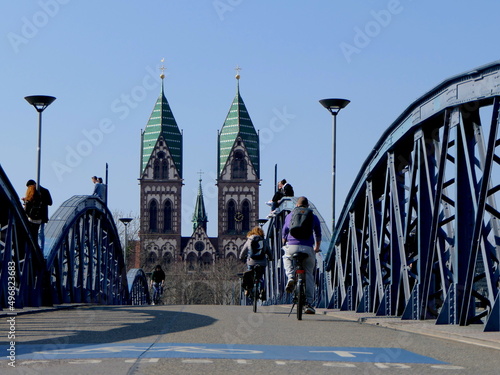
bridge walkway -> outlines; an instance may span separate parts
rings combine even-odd
[[[48,374],[58,373],[71,374],[160,374],[166,372],[180,374],[232,373],[251,374],[264,371],[276,374],[304,373],[335,374],[359,373],[396,374],[406,369],[408,373],[428,374],[463,373],[497,374],[500,367],[500,332],[483,332],[479,326],[467,326],[436,325],[431,321],[403,321],[397,318],[367,316],[352,312],[317,308],[317,315],[307,315],[299,323],[293,314],[288,316],[291,305],[261,306],[255,315],[249,306],[190,305],[130,306],[80,305],[27,308],[15,316],[15,366],[27,373]],[[5,337],[10,329],[8,319],[14,316],[2,313],[0,329]],[[9,369],[9,357],[3,356],[0,360],[0,369]],[[7,345],[0,345],[3,353],[9,353]]]

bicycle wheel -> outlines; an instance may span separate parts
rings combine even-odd
[[[297,282],[296,288],[297,298],[297,318],[298,320],[302,320],[302,316],[303,310],[305,303],[305,285],[304,281],[300,275],[299,276]]]
[[[257,311],[257,303],[259,296],[259,283],[257,280],[257,278],[256,277],[254,281],[253,292],[253,312],[256,313]]]

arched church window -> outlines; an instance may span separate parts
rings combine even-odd
[[[242,217],[243,215],[242,222],[242,231],[249,231],[250,229],[250,204],[248,200],[244,200],[242,204]]]
[[[201,261],[203,269],[204,268],[206,268],[212,264],[212,257],[210,253],[206,252],[202,255]]]
[[[153,178],[156,179],[160,178],[160,162],[157,158],[154,162],[153,167]]]
[[[236,222],[235,218],[236,212],[236,206],[234,201],[230,200],[227,205],[227,230],[228,232],[235,231],[236,229],[235,222]]]
[[[163,264],[165,265],[169,265],[172,261],[172,254],[169,252],[165,252],[163,255]]]
[[[168,179],[168,163],[167,159],[163,159],[161,165],[161,178],[164,179]]]
[[[172,231],[172,202],[168,199],[167,199],[164,204],[163,217],[164,221],[163,232],[166,233],[170,231]]]
[[[153,267],[157,264],[158,258],[157,254],[155,252],[151,251],[148,255],[147,260],[148,267]]]
[[[150,204],[149,211],[149,228],[150,232],[154,232],[153,233],[158,231],[158,210],[157,203],[154,199]]]
[[[186,262],[189,270],[194,270],[196,266],[197,258],[197,257],[195,253],[189,253],[186,259]]]
[[[244,154],[241,150],[238,150],[234,152],[234,154],[232,164],[232,178],[235,179],[241,179],[246,178],[246,164]]]

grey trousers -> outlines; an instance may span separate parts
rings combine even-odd
[[[316,255],[314,251],[313,247],[309,246],[299,245],[287,245],[283,247],[284,251],[284,255],[282,257],[286,275],[288,280],[294,277],[292,265],[292,255],[298,252],[303,252],[309,254],[308,258],[304,262],[304,268],[306,272],[306,299],[308,304],[312,304],[314,300],[314,289],[315,285],[314,274],[316,263]]]

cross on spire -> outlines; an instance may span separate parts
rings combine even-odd
[[[164,70],[166,70],[165,66],[163,64],[165,59],[163,57],[161,60],[162,65],[158,68],[162,71],[161,72],[160,78],[163,79],[164,79],[165,75],[164,74]]]
[[[197,172],[200,176],[199,179],[200,183],[202,180],[201,175],[205,173],[200,170],[201,171]]]
[[[240,76],[239,72],[241,72],[239,71],[243,69],[238,66],[240,65],[237,65],[235,69],[237,73],[236,75],[236,79],[239,80]]]

